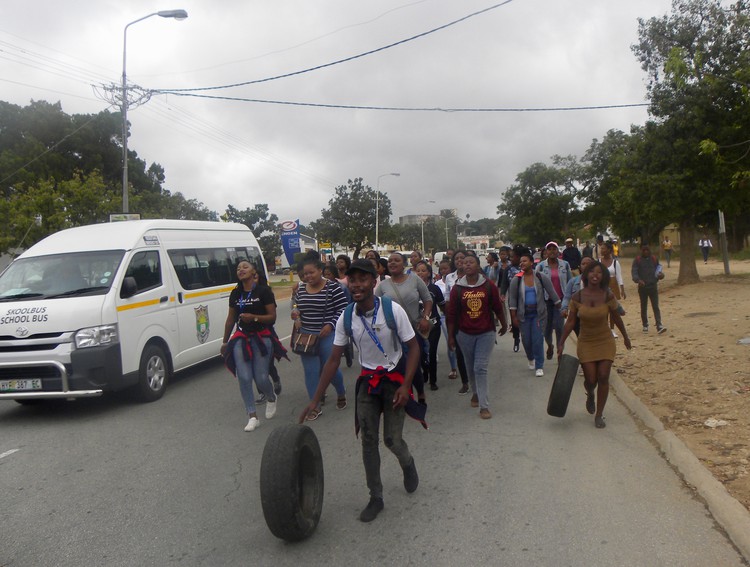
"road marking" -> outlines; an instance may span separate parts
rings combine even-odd
[[[0,459],[11,455],[20,450],[21,449],[13,449],[2,453],[0,453]]]

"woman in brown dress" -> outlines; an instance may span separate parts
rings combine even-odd
[[[609,389],[609,376],[616,352],[616,343],[607,323],[610,317],[621,333],[625,347],[630,350],[631,343],[622,319],[617,310],[618,302],[609,288],[610,272],[599,262],[593,262],[587,266],[582,275],[584,287],[572,296],[569,307],[569,313],[558,348],[558,358],[562,356],[565,341],[575,326],[576,321],[580,321],[580,333],[578,339],[577,354],[584,373],[584,385],[586,392],[586,408],[589,414],[595,414],[595,426],[603,429],[606,425],[602,414],[607,401]],[[596,389],[596,401],[593,396]]]

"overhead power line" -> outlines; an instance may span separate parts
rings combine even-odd
[[[208,87],[171,89],[156,89],[155,92],[168,93],[176,94],[182,92],[194,92],[225,89],[267,82],[303,74],[351,61],[389,49],[393,47],[407,43],[442,30],[462,22],[476,16],[483,14],[508,4],[514,0],[504,0],[504,1],[472,13],[443,25],[402,40],[368,51],[338,60],[302,70],[256,80],[241,82],[232,84]]]
[[[269,100],[201,94],[197,93],[171,92],[174,96],[192,97],[208,99],[255,103],[323,108],[357,110],[397,111],[404,112],[426,112],[465,113],[470,112],[485,113],[498,112],[507,113],[530,112],[549,112],[598,110],[641,107],[648,107],[649,103],[639,103],[575,106],[549,107],[494,107],[474,108],[410,107],[377,106],[371,105],[348,105],[287,101]]]

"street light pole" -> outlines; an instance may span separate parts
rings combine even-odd
[[[379,192],[380,181],[382,177],[391,176],[400,176],[400,173],[392,173],[386,173],[381,175],[377,177],[376,200],[376,204],[375,235],[375,250],[377,253],[379,246]]]
[[[134,24],[153,16],[159,16],[165,18],[173,18],[179,21],[186,19],[188,15],[186,11],[181,9],[175,10],[167,10],[155,12],[135,20],[127,24],[124,29],[123,36],[123,60],[122,83],[122,101],[121,105],[122,123],[123,166],[122,185],[122,205],[123,213],[128,213],[129,206],[128,197],[128,135],[127,120],[128,100],[127,91],[126,58],[127,34],[128,27]]]

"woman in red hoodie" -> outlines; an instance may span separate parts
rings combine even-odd
[[[507,327],[505,311],[497,286],[486,278],[482,272],[476,255],[468,253],[463,262],[464,276],[457,281],[451,290],[447,318],[449,348],[454,349],[457,341],[464,356],[472,392],[471,406],[480,408],[479,416],[483,419],[490,419],[487,372],[491,353],[495,342],[495,327],[493,312],[500,321],[499,335],[505,334]]]

